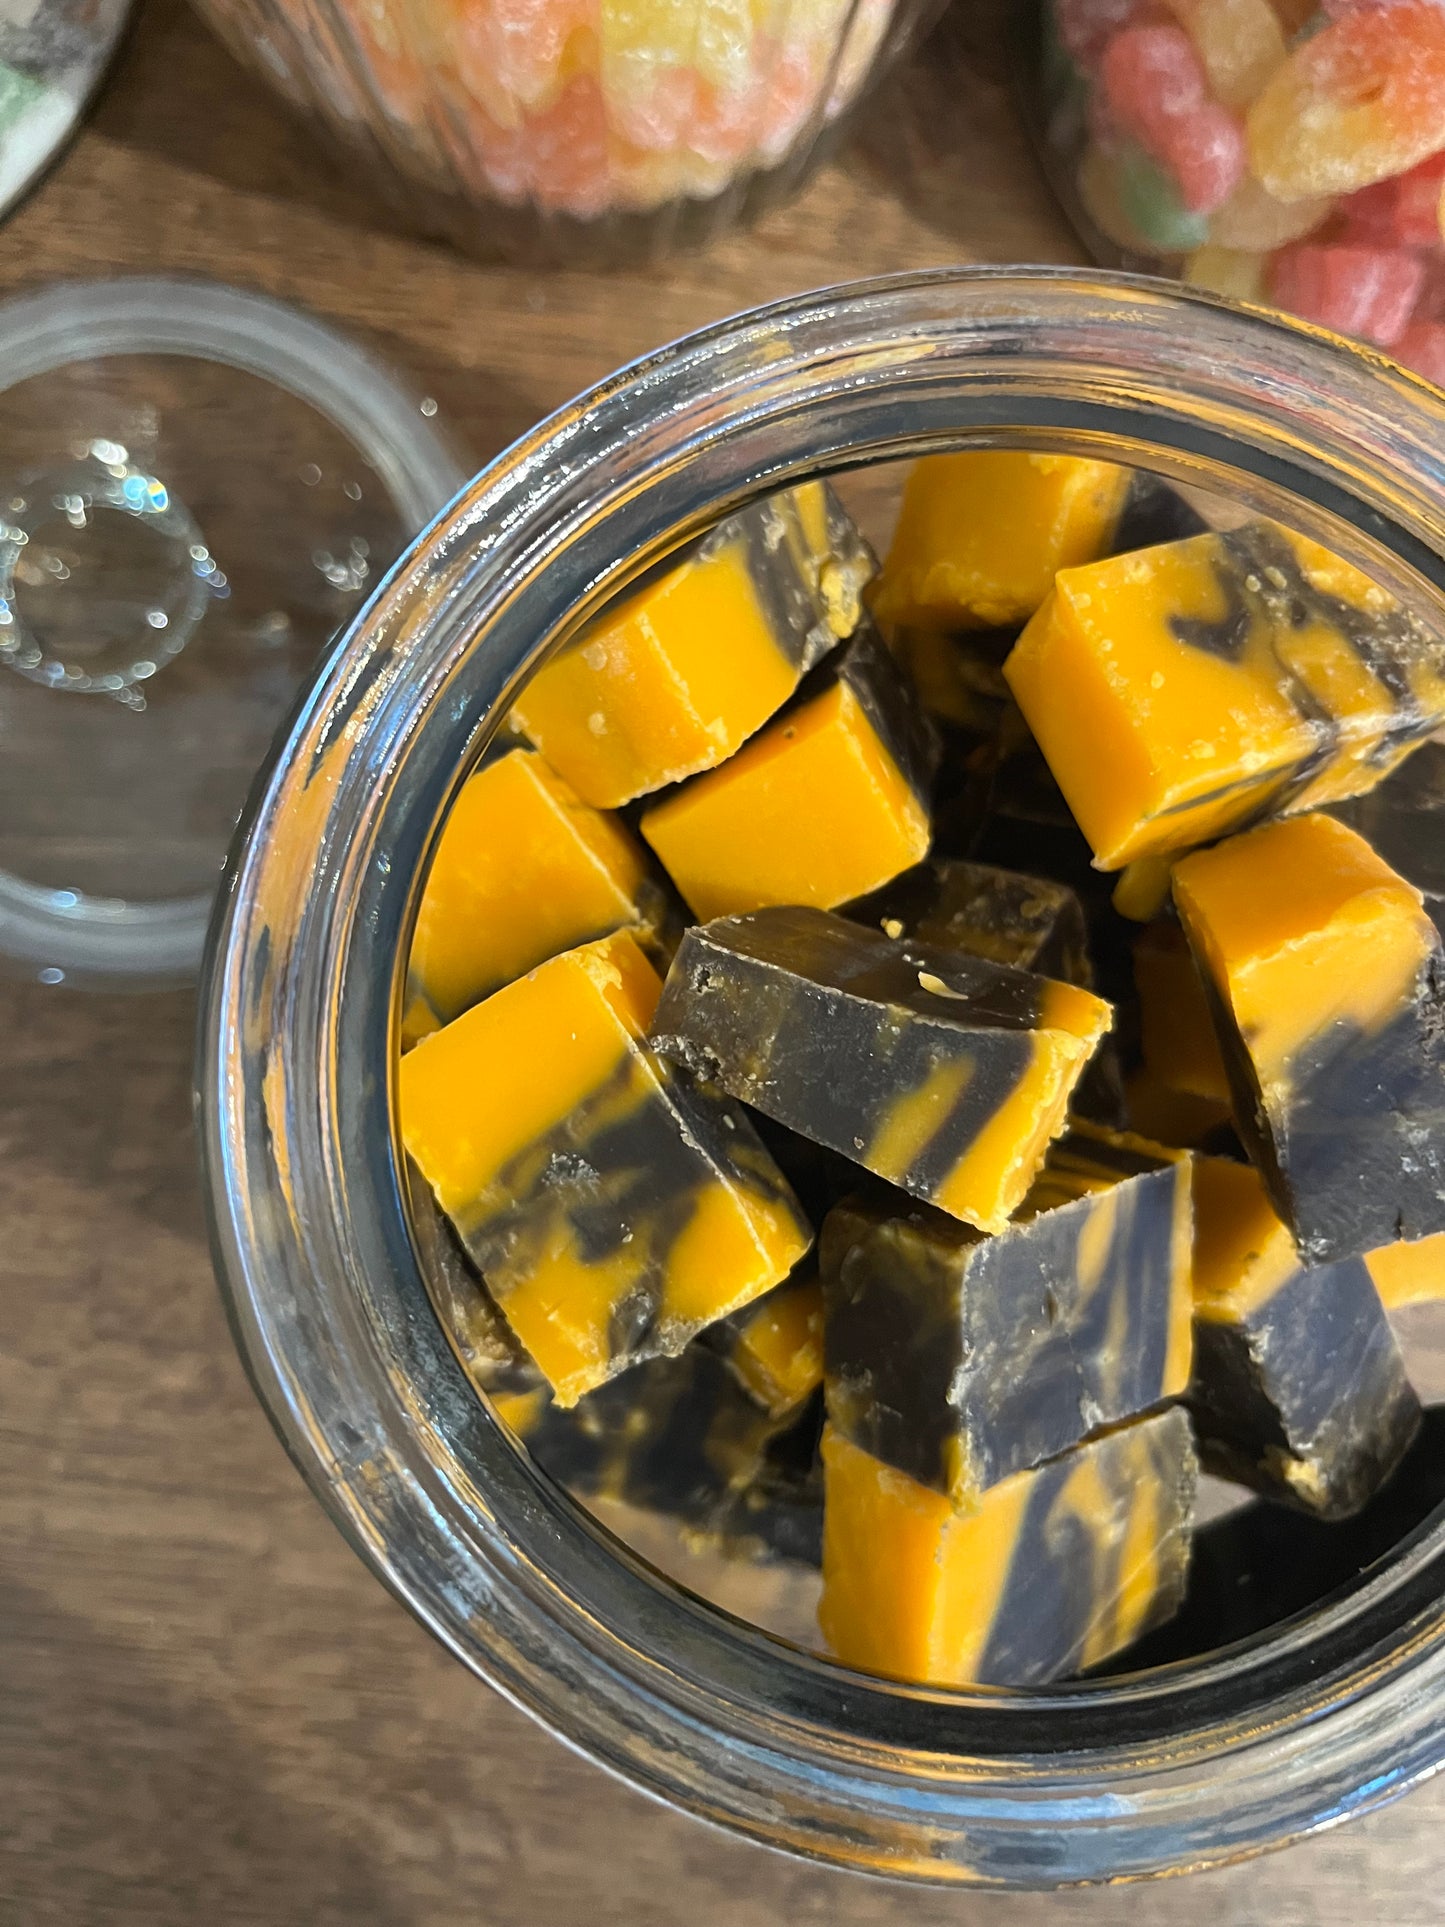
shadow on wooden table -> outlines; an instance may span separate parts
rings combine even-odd
[[[851,142],[847,164],[897,196],[911,214],[960,247],[960,258],[1005,263],[1017,258],[1011,240],[1025,227],[1064,235],[1052,194],[1039,166],[1019,105],[1020,67],[1018,23],[1023,0],[953,0],[937,26],[883,83]],[[1066,247],[1052,259],[1082,262],[1083,251]],[[979,188],[991,180],[1001,184],[995,200]],[[1027,204],[1028,222],[1020,222],[1021,203]]]
[[[304,201],[332,220],[358,229],[414,239],[415,221],[383,200],[362,165],[314,133],[264,82],[240,64],[183,0],[144,0],[119,63],[95,105],[91,126],[103,137],[185,169],[203,173],[242,193]]]

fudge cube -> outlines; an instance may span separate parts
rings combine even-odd
[[[1140,1040],[1144,1068],[1159,1084],[1227,1107],[1231,1093],[1206,991],[1190,946],[1178,922],[1172,916],[1149,925],[1139,934],[1134,947],[1134,973],[1139,1002]]]
[[[1013,706],[1006,712],[981,779],[975,781],[963,807],[939,822],[935,854],[966,856],[972,860],[1062,883],[1074,891],[1084,913],[1094,980],[1104,994],[1117,1001],[1133,997],[1132,944],[1136,932],[1111,901],[1115,882],[1093,866],[1092,852],[1020,712]]]
[[[704,920],[781,902],[828,908],[877,887],[922,858],[930,841],[928,794],[938,744],[891,658],[872,630],[865,627],[827,666],[821,684],[726,763],[648,810],[639,826],[697,917]]]
[[[1070,1093],[1110,1020],[1109,1007],[1086,990],[953,952],[896,940],[815,909],[777,907],[689,929],[681,943],[653,1024],[654,1047],[765,1114],[983,1230],[999,1231],[1022,1201],[1050,1142],[1063,1128]]]
[[[926,457],[915,463],[906,483],[894,540],[874,593],[873,609],[881,622],[939,629],[991,628],[1024,622],[1047,596],[1056,572],[1108,553],[1130,488],[1130,472],[1107,462],[1014,450],[987,450]]]
[[[933,857],[872,894],[842,908],[849,920],[875,924],[890,935],[979,956],[1087,987],[1095,986],[1090,935],[1079,897],[1067,884],[956,858]],[[1120,1128],[1127,1122],[1122,1070],[1114,1038],[1100,1045],[1073,1096],[1073,1110],[1082,1116]]]
[[[985,864],[935,857],[902,874],[879,890],[848,905],[843,913],[851,920],[881,927],[888,936],[928,945],[946,947],[1088,987],[1092,982],[1083,912],[1076,895],[1066,885]]]
[[[1413,1242],[1397,1241],[1367,1254],[1365,1261],[1379,1296],[1388,1311],[1407,1304],[1445,1301],[1445,1234],[1436,1234]]]
[[[1102,869],[1115,870],[1137,858],[1189,849],[1260,819],[1367,791],[1445,719],[1445,643],[1358,572],[1313,543],[1262,521],[1065,570],[1005,664],[1006,679]]]
[[[875,568],[871,552],[829,489],[811,482],[764,500],[727,519],[681,556],[669,557],[542,668],[515,699],[513,721],[586,802],[608,809],[717,765],[728,757],[787,701],[806,672],[858,624],[862,589]]]
[[[1112,906],[1119,916],[1141,924],[1153,923],[1166,913],[1171,902],[1173,858],[1169,857],[1146,857],[1133,860],[1121,870],[1111,896]]]
[[[988,1238],[924,1206],[901,1211],[887,1202],[840,1204],[825,1222],[820,1239],[827,1405],[830,1424],[855,1444],[968,1511],[999,1481],[1072,1447],[1096,1429],[1130,1419],[1184,1392],[1190,1376],[1192,1219],[1188,1162],[1133,1141],[1081,1125],[1054,1146],[1015,1223]]]
[[[702,1340],[727,1361],[740,1385],[768,1412],[777,1418],[799,1409],[823,1384],[823,1296],[815,1265],[809,1258],[792,1278],[746,1308],[715,1323],[702,1334]]]
[[[1176,904],[1208,989],[1233,1092],[1236,1125],[1306,1263],[1317,1264],[1445,1230],[1445,955],[1417,894],[1357,834],[1325,814],[1272,823],[1182,860],[1173,876]]]
[[[1237,1146],[1228,1102],[1196,1096],[1165,1084],[1142,1067],[1130,1077],[1124,1089],[1129,1129],[1146,1139],[1172,1148],[1221,1150]]]
[[[627,1505],[677,1520],[689,1528],[691,1542],[737,1557],[763,1558],[779,1554],[816,1564],[821,1530],[821,1489],[806,1465],[792,1464],[784,1444],[796,1418],[770,1415],[740,1386],[725,1361],[706,1347],[691,1345],[679,1356],[652,1359],[587,1395],[568,1410],[547,1399],[509,1420],[537,1464],[575,1497]]]
[[[747,1392],[720,1357],[691,1344],[678,1356],[648,1360],[582,1398],[571,1408],[561,1407],[466,1258],[454,1233],[413,1166],[413,1219],[423,1270],[439,1319],[470,1381],[544,1471],[579,1498],[611,1500],[678,1519],[711,1548],[738,1559],[787,1558],[817,1567],[821,1556],[821,1469],[816,1459],[822,1412],[798,1406],[771,1413]]]
[[[1111,553],[1123,553],[1190,538],[1207,532],[1210,525],[1196,507],[1173,486],[1146,470],[1131,470],[1129,491],[1111,546]]]
[[[996,866],[1044,876],[1068,884],[1087,906],[1093,897],[1106,901],[1113,884],[1094,869],[1091,851],[1017,705],[1009,703],[986,754],[980,755],[984,775],[966,793],[963,809],[955,810],[947,824],[940,826],[939,850],[941,854],[967,856]]]
[[[811,1234],[794,1197],[740,1109],[694,1087],[642,1041],[661,989],[657,975],[629,931],[553,958],[417,1045],[399,1065],[399,1114],[403,1143],[453,1224],[511,1326],[564,1406],[646,1356],[677,1353],[699,1329],[762,1295],[785,1278],[810,1246]]]
[[[424,1280],[441,1325],[470,1383],[512,1424],[549,1401],[545,1380],[499,1311],[417,1165],[408,1158],[407,1167],[412,1230]]]
[[[824,1435],[823,1589],[819,1625],[835,1657],[859,1670],[931,1685],[1040,1685],[1100,1663],[1170,1616],[1184,1594],[1197,1470],[1188,1419],[1175,1409],[1120,1428],[991,1488],[974,1514],[960,1515],[943,1495],[872,1457],[830,1425]]]
[[[954,748],[966,749],[969,743],[993,735],[1011,701],[1002,666],[1017,637],[1016,627],[1000,630],[977,630],[954,634],[931,629],[894,628],[888,637],[892,651],[906,673],[925,711],[938,723]]]
[[[1196,1529],[1185,1598],[1177,1615],[1106,1672],[1136,1672],[1197,1657],[1250,1637],[1344,1590],[1358,1591],[1375,1569],[1445,1501],[1445,1406],[1426,1410],[1418,1438],[1385,1488],[1349,1521],[1326,1520],[1258,1498]]]
[[[619,819],[583,803],[534,751],[518,748],[485,765],[464,785],[447,819],[424,888],[409,960],[408,994],[445,1023],[482,998],[560,952],[629,925],[645,943],[658,943],[670,917],[661,887],[651,878],[646,853]]]
[[[1365,1260],[1351,1258],[1306,1269],[1252,1166],[1204,1157],[1195,1168],[1195,1368],[1188,1398],[1206,1467],[1322,1517],[1345,1517],[1357,1512],[1390,1475],[1410,1444],[1419,1423],[1419,1408]]]
[[[424,1038],[441,1028],[441,1021],[426,999],[418,993],[409,991],[404,1001],[400,1023],[399,1046],[402,1052],[408,1051]]]
[[[1333,807],[1331,812],[1356,830],[1396,872],[1421,892],[1425,909],[1438,929],[1445,935],[1445,742],[1422,744],[1403,765],[1372,791]]]

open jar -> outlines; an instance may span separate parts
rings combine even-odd
[[[1434,0],[1165,0],[1040,0],[1028,9],[1032,120],[1046,167],[1079,232],[1096,258],[1111,265],[1157,269],[1241,299],[1264,301],[1387,350],[1431,380],[1445,379],[1445,245],[1441,222],[1445,176],[1445,14]]]
[[[670,0],[651,6],[616,5],[610,0],[377,0],[200,0],[200,7],[236,53],[365,162],[411,218],[465,247],[532,261],[612,261],[700,243],[792,193],[848,120],[875,78],[937,10],[938,0]]]
[[[1445,1755],[1445,1522],[1427,1516],[1349,1585],[1251,1638],[1149,1671],[1039,1690],[936,1691],[859,1676],[717,1608],[657,1571],[551,1483],[474,1391],[435,1313],[395,1132],[393,1085],[406,950],[428,854],[448,805],[529,675],[620,585],[720,515],[781,486],[943,450],[1007,446],[1109,456],[1279,518],[1361,566],[1438,628],[1445,619],[1444,399],[1412,378],[1318,335],[1157,283],[1041,272],[946,272],[858,285],[761,309],[664,350],[567,407],[476,480],[399,567],[320,672],[257,793],[214,923],[199,1078],[216,1256],[242,1355],[290,1453],[359,1553],[450,1651],[572,1743],[666,1801],[778,1847],[894,1877],[1039,1886],[1197,1868],[1278,1844],[1377,1804],[1431,1773]]]

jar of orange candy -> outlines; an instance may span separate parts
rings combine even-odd
[[[1038,128],[1056,183],[1086,240],[1103,260],[1175,273],[1195,284],[1285,308],[1311,321],[1371,342],[1438,382],[1445,377],[1445,0],[1040,0]]]
[[[421,224],[487,250],[515,256],[615,259],[703,239],[794,188],[883,64],[935,7],[932,0],[199,0],[232,47],[299,105],[376,161]]]

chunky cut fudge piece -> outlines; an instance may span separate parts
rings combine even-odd
[[[834,1655],[856,1669],[929,1684],[1042,1684],[1100,1663],[1173,1614],[1184,1592],[1197,1471],[1188,1418],[1177,1408],[1117,1429],[990,1489],[976,1512],[961,1516],[943,1495],[873,1458],[830,1426],[823,1442],[825,1504],[820,1627]]]
[[[424,996],[409,991],[403,1003],[399,1034],[399,1046],[403,1053],[441,1027],[441,1021]]]
[[[1137,858],[1188,849],[1267,817],[1366,792],[1445,719],[1445,644],[1359,572],[1306,539],[1262,521],[1064,571],[1004,665],[1008,683],[1102,869],[1115,870]]]
[[[1412,1242],[1398,1241],[1367,1254],[1365,1262],[1382,1302],[1389,1311],[1406,1304],[1445,1301],[1445,1232]]]
[[[988,1238],[923,1205],[901,1210],[885,1201],[841,1204],[825,1221],[819,1241],[824,1290],[826,1385],[829,1422],[855,1444],[971,1511],[992,1485],[1079,1443],[1087,1434],[1134,1417],[1184,1392],[1190,1378],[1192,1221],[1188,1158],[1171,1158],[1139,1143],[1081,1127],[1056,1143],[1016,1222]]]
[[[552,956],[629,925],[644,942],[655,947],[671,918],[662,888],[651,878],[646,853],[620,820],[583,803],[535,752],[517,748],[484,766],[464,785],[448,817],[425,885],[410,956],[408,990],[443,1023]]]
[[[1111,553],[1123,553],[1186,539],[1207,532],[1210,524],[1194,505],[1173,486],[1146,470],[1131,470],[1129,492],[1111,546]]]
[[[1206,991],[1190,945],[1176,919],[1167,917],[1145,927],[1134,945],[1134,973],[1139,1002],[1141,1052],[1146,1072],[1164,1086],[1227,1106],[1231,1092]]]
[[[1306,1269],[1252,1166],[1205,1157],[1195,1171],[1195,1367],[1189,1398],[1205,1466],[1323,1517],[1345,1517],[1357,1512],[1390,1475],[1415,1436],[1420,1411],[1366,1263],[1358,1257]]]
[[[890,648],[910,680],[925,711],[936,721],[954,751],[966,754],[970,746],[993,734],[1012,699],[1003,676],[1003,665],[1018,636],[1016,626],[1001,630],[971,630],[952,634],[934,629],[894,628],[889,633]]]
[[[1130,488],[1129,472],[1112,464],[1067,456],[990,450],[921,458],[914,466],[905,485],[896,534],[872,599],[875,612],[882,622],[932,628],[1000,627],[1025,621],[1046,597],[1057,571],[1108,553]]]
[[[680,557],[670,557],[539,671],[516,699],[512,719],[586,802],[611,808],[721,763],[780,708],[808,670],[859,622],[862,589],[874,570],[871,552],[829,489],[811,482],[758,503],[721,523]]]
[[[676,1353],[701,1327],[743,1306],[785,1279],[812,1240],[795,1198],[740,1110],[704,1092],[646,1048],[643,1037],[659,997],[660,981],[632,935],[625,931],[552,959],[416,1046],[399,1064],[399,1105],[402,1140],[452,1222],[513,1329],[546,1377],[558,1402],[567,1405],[643,1357]]]
[[[947,858],[931,858],[844,909],[848,919],[882,928],[887,935],[929,945],[946,947],[1088,987],[1092,981],[1083,913],[1076,894],[1064,884],[982,864]]]
[[[950,951],[896,940],[817,910],[780,907],[689,929],[678,951],[652,1030],[656,1048],[767,1115],[984,1230],[1000,1230],[1024,1198],[1051,1139],[1063,1128],[1069,1096],[1111,1018],[1108,1006],[1085,990]]]
[[[707,1328],[701,1339],[727,1361],[740,1385],[774,1417],[796,1411],[823,1384],[823,1297],[815,1263],[809,1257],[790,1279],[752,1304]]]
[[[1239,1148],[1228,1102],[1195,1096],[1163,1083],[1142,1067],[1130,1077],[1124,1089],[1129,1129],[1149,1140],[1171,1148],[1204,1149],[1230,1154]]]
[[[960,857],[1066,885],[1079,900],[1085,920],[1094,982],[1104,995],[1119,1003],[1133,1001],[1132,945],[1136,930],[1112,902],[1115,880],[1094,867],[1091,850],[1017,707],[1010,706],[989,749],[976,757],[978,769],[958,803],[939,812],[934,854]]]
[[[492,1399],[542,1469],[577,1498],[617,1502],[679,1520],[695,1544],[745,1559],[783,1557],[816,1566],[821,1546],[821,1481],[810,1463],[817,1430],[808,1434],[806,1455],[798,1448],[803,1427],[797,1412],[772,1416],[740,1386],[723,1359],[700,1345],[690,1345],[680,1356],[651,1359],[564,1410],[547,1396],[531,1401]]]
[[[1066,883],[960,859],[934,857],[841,911],[851,920],[875,924],[887,934],[994,960],[1087,987],[1095,987],[1094,945],[1080,898]],[[1118,1039],[1103,1041],[1074,1093],[1073,1110],[1080,1115],[1117,1128],[1128,1122]],[[1109,933],[1105,930],[1103,948],[1107,956]],[[1107,903],[1095,907],[1110,916]]]
[[[1173,859],[1169,857],[1146,857],[1134,860],[1119,872],[1111,896],[1111,904],[1118,915],[1135,923],[1148,924],[1160,918],[1170,907]]]
[[[711,1548],[737,1558],[781,1557],[816,1566],[821,1558],[822,1487],[817,1448],[822,1419],[820,1394],[783,1412],[767,1412],[716,1354],[691,1344],[678,1357],[649,1360],[563,1409],[502,1315],[413,1166],[413,1219],[426,1282],[441,1323],[470,1381],[546,1472],[580,1499],[606,1498],[676,1518]]]
[[[1317,1264],[1445,1229],[1445,955],[1418,896],[1357,834],[1325,814],[1273,823],[1182,860],[1174,872],[1175,902],[1209,990],[1233,1091],[1236,1124],[1307,1264]]]
[[[1185,1597],[1177,1616],[1105,1669],[1106,1673],[1136,1672],[1189,1659],[1252,1636],[1315,1605],[1342,1589],[1358,1589],[1384,1560],[1445,1501],[1445,1406],[1425,1410],[1420,1433],[1388,1484],[1349,1521],[1326,1520],[1260,1498],[1196,1528]]]
[[[804,903],[827,908],[879,886],[924,856],[930,837],[928,795],[937,749],[936,738],[877,633],[866,627],[828,663],[814,688],[722,767],[696,779],[643,815],[640,827],[696,915],[702,920],[777,903]]]
[[[1356,830],[1394,870],[1421,892],[1426,910],[1438,929],[1445,933],[1445,742],[1429,742],[1416,749],[1402,766],[1371,792],[1333,807],[1332,813]]]

